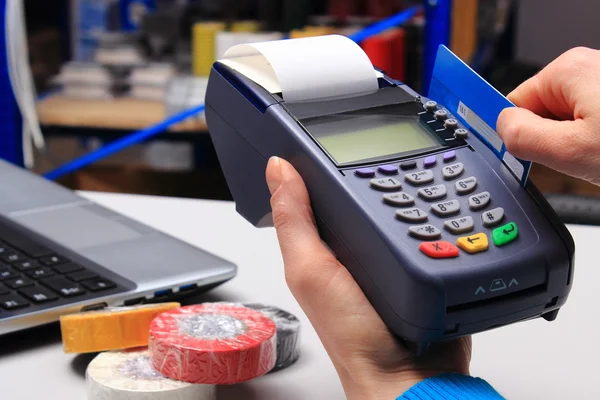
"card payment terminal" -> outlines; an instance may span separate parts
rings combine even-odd
[[[306,182],[321,236],[351,273],[391,331],[423,352],[429,343],[472,334],[540,316],[553,321],[566,300],[572,284],[574,246],[571,236],[552,209],[530,181],[523,188],[498,157],[444,106],[417,94],[413,90],[381,73],[377,74],[376,89],[347,96],[287,101],[285,93],[268,90],[226,62],[215,63],[210,76],[206,101],[206,115],[211,136],[239,213],[255,226],[271,226],[270,196],[265,180],[265,169],[270,156],[278,156],[290,161]]]

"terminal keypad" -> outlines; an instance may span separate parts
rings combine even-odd
[[[395,215],[396,223],[404,226],[408,235],[415,239],[415,245],[423,254],[436,259],[449,258],[432,251],[432,244],[447,243],[452,249],[459,248],[463,256],[474,256],[489,250],[488,241],[499,247],[516,240],[512,237],[504,239],[511,234],[516,237],[516,223],[514,232],[505,228],[493,230],[505,219],[505,210],[494,203],[491,191],[476,190],[479,186],[475,171],[470,171],[460,159],[460,153],[453,150],[442,154],[431,155],[418,160],[411,160],[400,163],[360,170],[354,174],[364,179],[372,190],[381,192],[381,200],[385,207],[396,208]],[[378,171],[374,176],[371,172]],[[497,236],[493,239],[492,232]]]

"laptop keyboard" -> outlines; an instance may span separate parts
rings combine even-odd
[[[83,295],[105,291],[117,287],[115,283],[82,266],[66,257],[38,243],[27,236],[14,231],[2,229],[0,233],[0,310],[10,311],[18,309],[25,309],[30,306],[56,302],[62,299],[75,299]]]

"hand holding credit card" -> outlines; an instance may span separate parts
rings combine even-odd
[[[445,46],[440,46],[434,68],[428,97],[442,104],[475,134],[508,168],[524,188],[528,179],[532,163],[528,161],[516,158],[507,151],[506,146],[498,134],[496,126],[498,117],[504,108],[516,106],[499,92]]]

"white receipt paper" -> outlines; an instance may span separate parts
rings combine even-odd
[[[283,99],[288,102],[296,102],[334,97],[350,96],[365,92],[378,90],[378,75],[368,57],[358,44],[350,39],[340,35],[323,36],[237,45],[229,49],[220,62],[241,73],[272,93],[282,93]]]

